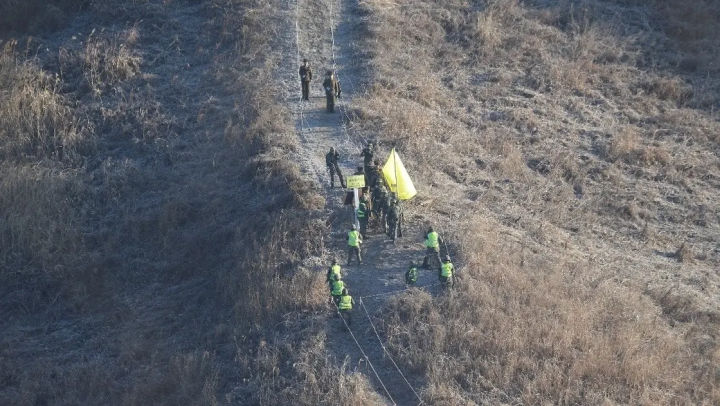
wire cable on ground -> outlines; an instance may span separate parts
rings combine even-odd
[[[361,353],[370,367],[383,388],[386,394],[393,404],[393,405],[397,405],[397,404],[392,397],[389,392],[386,386],[380,377],[375,368],[359,343],[357,339],[336,304],[336,310],[343,323],[348,330],[351,336],[355,342]]]
[[[423,404],[423,401],[414,388],[407,379],[398,366],[389,352],[386,348],[381,338],[378,333],[376,328],[361,298],[360,299],[360,304],[363,309],[370,324],[379,342],[381,347],[405,382],[419,401],[421,402],[417,405]]]

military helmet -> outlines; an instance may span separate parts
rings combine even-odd
[[[362,166],[357,166],[357,171],[360,172],[364,172],[364,167]]]
[[[357,228],[358,227],[354,224],[351,225],[351,230],[356,230]]]
[[[330,152],[335,152],[335,148],[334,147],[330,147]]]
[[[343,288],[342,293],[342,295],[348,295],[349,293],[349,292],[348,288]]]
[[[332,261],[332,265],[336,265],[338,262],[337,258],[333,258]]]
[[[449,255],[447,255],[444,257],[444,261],[446,262],[450,262],[451,260]]]
[[[434,232],[434,229],[431,225],[428,229],[429,234],[430,232]]]
[[[309,62],[307,58],[304,58],[303,61],[303,63],[308,63]]]

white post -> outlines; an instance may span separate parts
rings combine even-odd
[[[354,193],[354,201],[353,208],[354,206],[353,217],[353,222],[359,231],[359,221],[357,217],[357,211],[359,208],[359,189],[355,188],[353,189]]]

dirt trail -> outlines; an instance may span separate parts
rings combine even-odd
[[[317,183],[327,200],[326,213],[332,219],[332,236],[328,246],[343,266],[347,260],[345,236],[351,223],[351,208],[341,205],[345,190],[338,188],[330,189],[324,157],[330,147],[335,147],[341,155],[341,165],[344,174],[351,174],[362,161],[360,155],[364,142],[352,129],[352,124],[345,113],[355,97],[363,91],[367,80],[357,57],[357,49],[353,48],[361,19],[355,0],[297,0],[287,5],[286,11],[290,23],[284,39],[283,61],[281,73],[285,99],[296,118],[296,127],[301,140],[301,148],[293,158],[298,161],[304,174]],[[406,404],[419,404],[418,398],[386,356],[360,303],[360,297],[373,318],[394,292],[405,290],[403,274],[410,259],[421,259],[421,226],[408,226],[404,237],[394,244],[380,231],[371,228],[362,250],[364,265],[343,267],[344,279],[357,303],[354,310],[352,330],[391,396],[391,401],[377,378],[364,360],[360,350],[340,319],[331,319],[327,326],[328,347],[339,362],[345,361],[367,376],[389,403]],[[343,89],[342,98],[334,114],[325,112],[325,96],[321,84],[326,70],[334,67]],[[309,60],[314,73],[309,102],[301,102],[300,85],[297,70],[304,57]],[[437,282],[434,271],[420,274],[418,286],[433,285]],[[424,385],[417,378],[405,375],[416,390]],[[378,157],[383,162],[388,151],[380,149]],[[413,213],[406,208],[406,218],[411,221]]]

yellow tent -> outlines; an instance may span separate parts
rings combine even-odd
[[[393,148],[387,161],[382,170],[383,175],[390,188],[391,191],[397,193],[400,200],[408,200],[415,196],[417,192],[399,156],[394,148]]]

